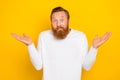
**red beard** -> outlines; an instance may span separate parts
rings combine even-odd
[[[53,28],[52,26],[53,35],[58,39],[64,39],[67,35],[69,32],[69,28],[68,27],[66,28],[60,27],[62,26],[57,26],[57,28]]]

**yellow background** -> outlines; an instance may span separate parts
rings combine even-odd
[[[98,53],[97,58],[91,70],[89,71],[83,71],[82,78],[82,80],[120,80],[120,35],[119,37],[120,26],[119,21],[120,23],[120,1],[118,0],[1,0],[0,3],[0,80],[41,80],[42,76],[42,70],[40,71],[36,71],[30,61],[28,53],[27,48],[24,44],[14,39],[10,34],[13,32],[18,34],[21,35],[24,33],[28,34],[32,39],[37,47],[37,43],[38,35],[40,32],[51,28],[50,18],[49,18],[51,10],[51,9],[57,6],[61,6],[68,10],[69,11],[71,16],[70,21],[70,27],[84,32],[87,36],[89,45],[89,47],[91,46],[93,38],[97,33],[100,37],[101,36],[106,32],[108,31],[112,32],[112,35],[110,39],[104,44],[100,47]]]

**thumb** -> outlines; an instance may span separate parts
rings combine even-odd
[[[94,39],[98,39],[98,35],[97,34],[94,38]]]
[[[24,38],[25,37],[30,37],[25,33],[23,33]]]

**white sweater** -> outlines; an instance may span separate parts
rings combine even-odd
[[[81,80],[81,78],[82,66],[85,70],[89,70],[93,64],[96,58],[97,52],[98,49],[92,47],[92,45],[88,53],[88,44],[87,39],[84,33],[73,29],[72,28],[70,32],[65,39],[59,40],[54,37],[52,33],[52,30],[47,30],[40,33],[38,40],[38,46],[36,50],[34,43],[28,46],[29,56],[30,54],[30,59],[32,63],[37,70],[41,70],[43,67],[43,75],[42,80]]]

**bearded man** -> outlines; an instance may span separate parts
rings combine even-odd
[[[90,70],[90,69],[95,61],[98,49],[98,47],[99,47],[108,40],[111,35],[111,32],[108,32],[101,37],[99,39],[97,35],[93,40],[93,42],[90,49],[88,51],[88,42],[85,33],[81,31],[79,31],[69,27],[69,23],[70,17],[69,12],[65,9],[61,7],[57,7],[53,9],[50,16],[51,23],[51,27],[52,29],[44,31],[39,34],[38,40],[38,44],[37,49],[35,46],[30,37],[29,37],[25,34],[22,36],[20,36],[14,33],[12,33],[12,36],[18,40],[22,42],[27,46],[31,61],[36,70],[40,70],[43,69],[43,75],[42,80],[81,80],[81,78],[82,68],[84,68],[86,70]]]

